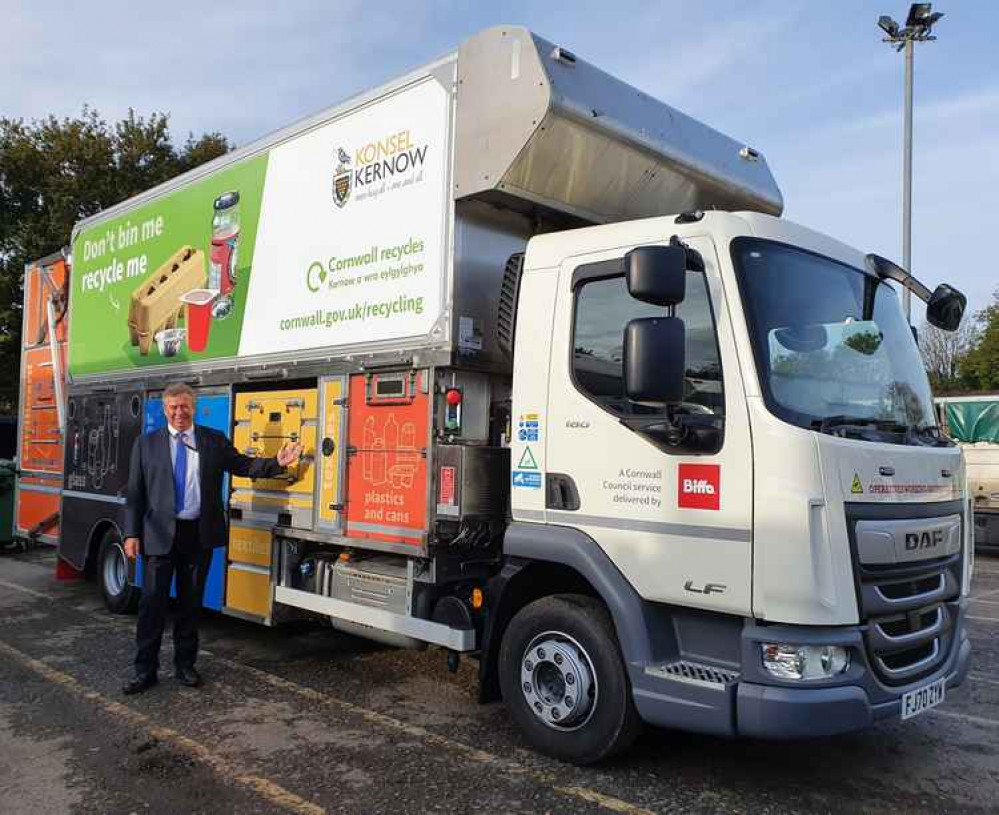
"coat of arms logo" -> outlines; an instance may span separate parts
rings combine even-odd
[[[337,156],[334,167],[332,189],[334,201],[338,208],[343,208],[349,199],[352,186],[352,179],[351,160],[349,154],[341,147],[337,147]]]

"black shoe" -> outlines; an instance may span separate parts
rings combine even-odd
[[[157,684],[158,679],[156,674],[136,675],[122,686],[122,692],[126,695],[132,695],[142,693]]]
[[[198,687],[203,683],[200,675],[194,667],[176,667],[174,675],[176,681],[188,687]]]

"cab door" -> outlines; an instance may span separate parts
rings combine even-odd
[[[752,489],[751,446],[747,411],[714,246],[709,238],[684,239],[704,259],[705,271],[687,271],[685,300],[675,308],[685,327],[686,377],[681,412],[721,420],[723,431],[718,450],[682,454],[634,429],[635,421],[662,411],[633,403],[625,396],[622,361],[624,328],[630,319],[665,315],[665,308],[638,302],[629,295],[624,276],[624,250],[566,260],[560,270],[550,382],[545,453],[546,521],[583,530],[598,543],[645,599],[742,614],[750,614],[752,549],[751,528]]]

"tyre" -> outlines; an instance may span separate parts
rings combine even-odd
[[[129,565],[120,536],[115,529],[109,529],[101,540],[98,565],[98,578],[105,603],[109,611],[116,614],[132,613],[137,609],[140,591],[129,582]]]
[[[522,608],[511,621],[501,643],[499,662],[500,684],[505,705],[531,744],[542,753],[578,765],[592,764],[627,749],[639,733],[642,726],[633,702],[631,688],[609,614],[600,602],[588,596],[567,594],[540,599]]]

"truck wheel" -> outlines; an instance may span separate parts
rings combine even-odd
[[[633,703],[630,686],[609,614],[600,602],[588,596],[567,594],[540,599],[522,608],[511,621],[502,640],[499,661],[500,683],[504,701],[516,723],[537,750],[558,759],[580,765],[593,764],[627,748],[640,733],[641,723]]]
[[[129,566],[120,537],[114,529],[109,529],[101,540],[98,569],[98,577],[105,603],[109,611],[116,614],[134,613],[138,605],[140,591],[129,582]]]

